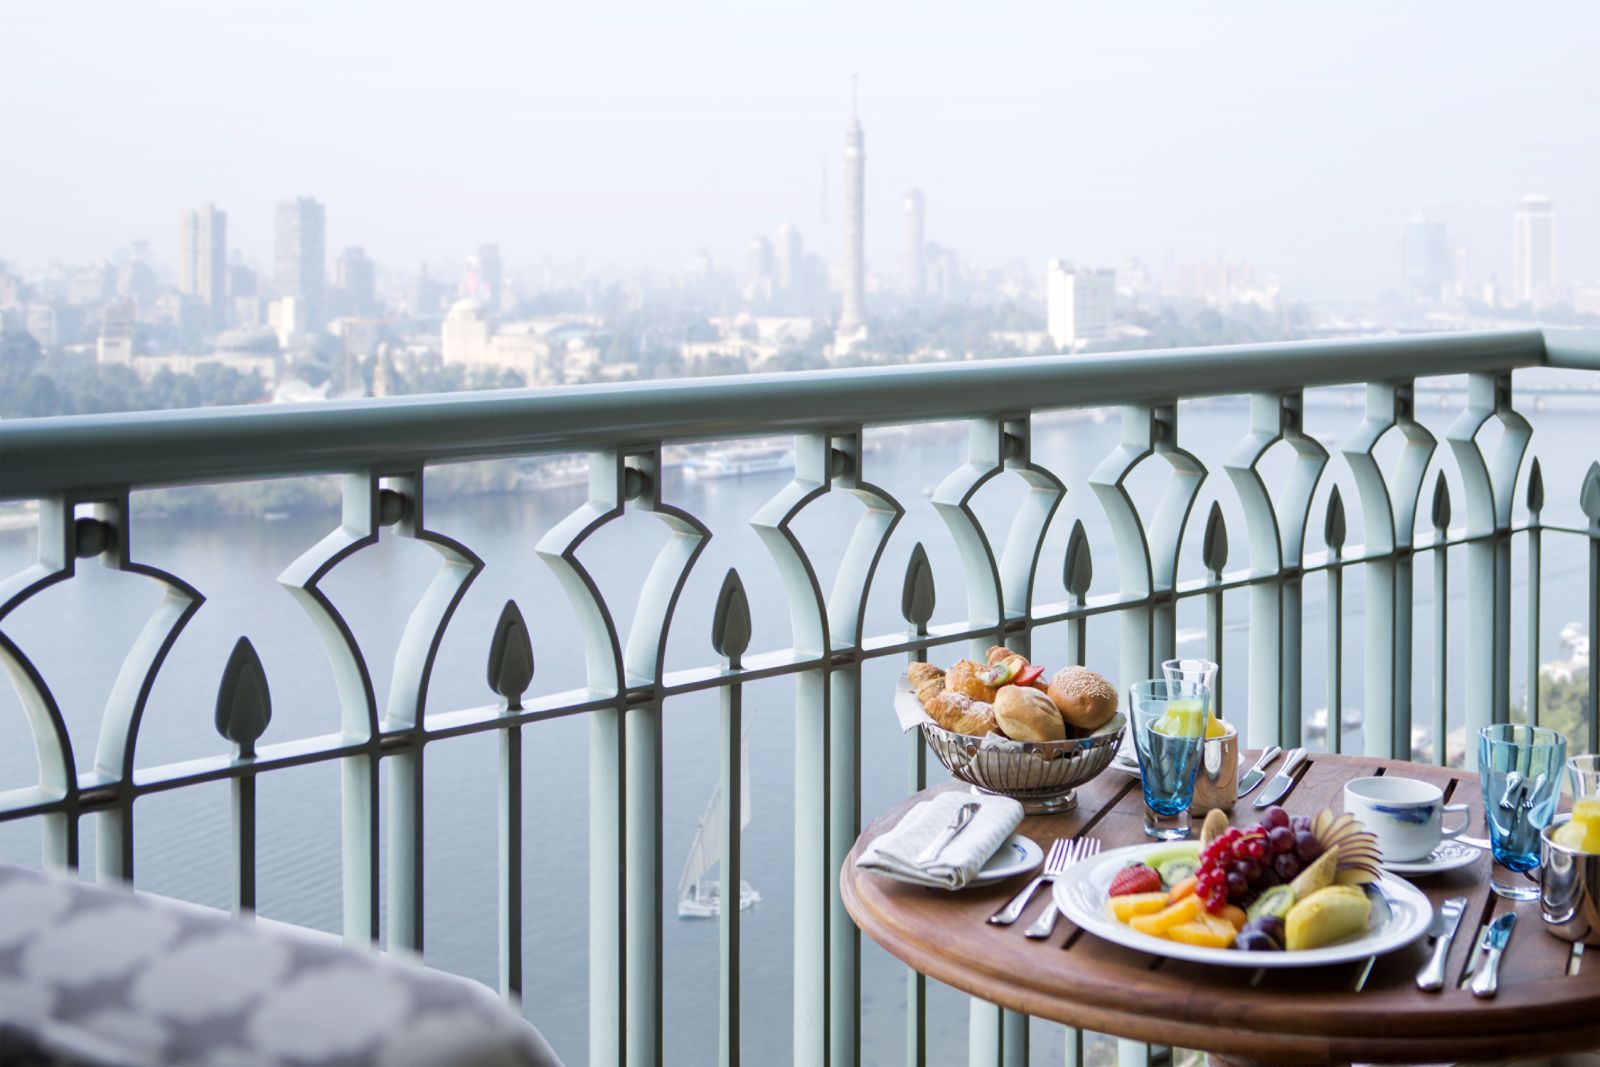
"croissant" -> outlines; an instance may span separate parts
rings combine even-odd
[[[950,691],[962,694],[974,700],[990,704],[995,697],[997,689],[983,681],[982,674],[989,668],[964,659],[958,661],[946,674],[946,686]]]
[[[946,676],[944,670],[924,662],[910,664],[907,674],[912,689],[925,708],[936,696],[946,691]]]
[[[947,691],[938,695],[928,704],[926,709],[930,717],[943,728],[954,733],[973,736],[983,736],[995,731],[997,727],[993,705],[987,702],[975,701],[963,694]]]

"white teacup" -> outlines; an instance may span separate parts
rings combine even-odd
[[[1396,776],[1377,776],[1351,780],[1344,787],[1345,810],[1363,824],[1376,838],[1385,860],[1399,862],[1417,861],[1427,857],[1444,839],[1453,838],[1464,832],[1470,824],[1469,806],[1465,804],[1444,805],[1442,789],[1424,781]],[[1461,812],[1465,817],[1459,827],[1448,829],[1442,825],[1445,812]]]

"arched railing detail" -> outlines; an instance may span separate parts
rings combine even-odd
[[[1518,474],[1532,434],[1531,424],[1512,407],[1510,374],[1469,375],[1468,404],[1446,433],[1461,474],[1466,506],[1468,587],[1465,698],[1466,736],[1471,739],[1484,724],[1510,721],[1510,616],[1511,560],[1509,530]],[[1476,438],[1491,418],[1500,420],[1503,431],[1492,459],[1485,456]],[[1467,767],[1476,767],[1476,745],[1467,744]]]
[[[1412,555],[1416,512],[1424,477],[1436,444],[1434,436],[1414,419],[1414,385],[1407,383],[1374,383],[1367,386],[1366,416],[1341,447],[1354,475],[1361,502],[1366,538],[1366,612],[1365,699],[1363,727],[1365,755],[1410,758],[1411,746]],[[1380,439],[1393,427],[1405,438],[1400,457],[1391,478],[1385,476],[1375,455]]]
[[[1328,459],[1327,450],[1303,431],[1303,394],[1294,391],[1281,394],[1257,394],[1251,397],[1251,428],[1226,460],[1226,469],[1243,506],[1249,540],[1252,577],[1271,579],[1251,586],[1248,739],[1250,745],[1296,747],[1302,743],[1302,643],[1304,546],[1312,499]],[[1294,451],[1287,482],[1276,495],[1270,490],[1258,467],[1268,452],[1279,441],[1287,442]]]

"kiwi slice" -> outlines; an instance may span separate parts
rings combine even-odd
[[[1247,920],[1254,920],[1267,915],[1275,916],[1281,919],[1285,917],[1296,902],[1296,895],[1288,885],[1279,885],[1268,888],[1250,904],[1246,910]]]
[[[1159,864],[1156,869],[1164,885],[1170,888],[1185,879],[1195,875],[1198,869],[1198,864],[1196,860],[1188,857],[1175,857]]]

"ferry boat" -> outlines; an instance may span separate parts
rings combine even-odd
[[[792,449],[782,445],[742,445],[708,450],[685,461],[683,471],[685,478],[700,480],[789,471],[793,470],[794,458]]]

